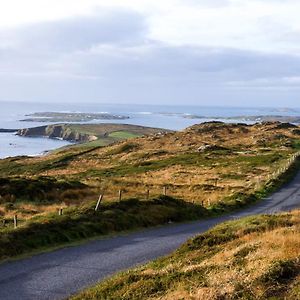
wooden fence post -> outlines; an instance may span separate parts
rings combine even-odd
[[[99,198],[96,205],[95,210],[96,212],[98,210],[100,206],[103,199],[103,194],[100,194]]]
[[[261,177],[257,178],[256,187],[254,188],[259,189],[261,185],[261,178],[259,178]]]
[[[63,214],[63,208],[60,208],[58,212],[59,216],[62,216]]]
[[[163,188],[163,195],[166,196],[167,194],[167,187],[165,185]]]
[[[146,200],[149,200],[150,196],[150,191],[151,190],[147,189],[146,196]]]
[[[122,190],[119,190],[119,201],[123,200],[122,199]]]
[[[14,215],[14,228],[16,229],[18,226],[18,220],[17,215]]]

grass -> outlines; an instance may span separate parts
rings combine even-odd
[[[85,173],[81,174],[81,176],[92,176],[103,177],[124,176],[158,170],[175,166],[207,167],[217,163],[219,167],[226,166],[230,163],[230,160],[241,167],[244,165],[250,165],[251,167],[264,166],[269,165],[283,158],[283,156],[278,154],[257,155],[252,157],[232,157],[228,158],[227,156],[220,157],[217,155],[208,159],[204,156],[202,156],[197,153],[185,153],[183,154],[175,155],[165,159],[146,161],[133,164],[123,164],[112,168],[104,169],[99,171],[95,170],[90,170]],[[135,148],[134,144],[125,144],[124,146],[113,154],[118,154]]]
[[[0,230],[0,260],[47,248],[50,248],[98,236],[110,234],[116,232],[164,224],[170,221],[175,222],[189,221],[214,216],[250,205],[252,203],[260,200],[292,178],[293,174],[299,169],[300,161],[299,159],[291,167],[287,176],[282,176],[275,180],[254,195],[236,195],[231,199],[212,206],[207,209],[202,206],[166,196],[161,196],[152,200],[144,201],[136,199],[130,199],[112,203],[106,203],[102,206],[100,211],[95,212],[93,208],[94,203],[86,204],[79,207],[71,207],[64,210],[63,216],[58,216],[56,212],[45,215],[39,215],[22,224],[22,226],[16,229],[12,228],[12,221]],[[211,247],[217,243],[221,243],[229,241],[235,237],[233,230],[230,235],[228,230],[227,235],[212,236],[211,239],[207,239],[207,246]],[[262,220],[253,222],[251,227],[247,227],[248,233],[259,230],[257,228],[265,228],[272,222],[268,219],[267,225]],[[69,189],[70,183],[56,183],[59,187]],[[84,187],[73,182],[77,188]],[[27,183],[15,181],[17,185]],[[241,257],[245,249],[236,256]],[[48,179],[44,179],[48,187],[49,182]],[[50,180],[50,187],[54,184]]]
[[[299,238],[300,230],[300,211],[291,214],[254,216],[239,220],[223,223],[189,241],[172,254],[141,267],[118,274],[111,278],[106,280],[94,287],[90,288],[71,298],[72,300],[83,299],[175,299],[201,299],[205,300],[230,299],[299,299],[300,295],[299,283],[300,275],[300,242]]]
[[[273,192],[290,180],[300,168],[299,159],[281,176],[269,180],[268,176],[286,164],[288,159],[297,151],[295,144],[299,143],[299,136],[293,133],[295,129],[279,128],[277,123],[250,126],[242,125],[209,123],[191,127],[181,132],[173,133],[159,133],[120,142],[103,148],[97,144],[99,141],[78,145],[56,151],[44,157],[29,158],[21,157],[0,160],[0,178],[4,178],[0,185],[0,221],[6,222],[7,227],[0,229],[6,231],[6,237],[13,235],[12,224],[13,215],[17,214],[20,221],[20,229],[38,223],[43,223],[42,229],[48,234],[48,229],[65,219],[72,220],[73,216],[85,215],[87,211],[91,211],[100,193],[104,194],[105,205],[118,205],[118,192],[122,189],[124,201],[132,199],[146,199],[146,191],[150,190],[150,198],[159,199],[165,185],[171,200],[184,199],[187,206],[196,208],[204,204],[206,216],[214,216],[240,209],[256,202]],[[88,237],[95,237],[94,233],[83,217],[82,234],[65,240],[70,242]],[[137,218],[143,220],[147,206],[154,204],[145,200],[136,202]],[[129,137],[126,130],[109,125],[111,131],[115,136]],[[43,245],[34,244],[33,250],[66,242],[51,240]],[[127,230],[127,227],[117,225],[121,220],[117,217],[111,231]],[[57,210],[61,207],[65,209],[66,215],[58,219]],[[133,224],[129,229],[145,225],[142,221]],[[143,128],[138,127],[134,134],[139,134]],[[99,230],[98,235],[110,233],[109,229],[103,233]],[[211,145],[204,151],[200,150],[207,144]],[[152,224],[163,224],[166,220],[158,221]],[[141,201],[145,210],[139,210]],[[125,214],[130,213],[132,206],[128,206],[128,210]],[[81,130],[97,130],[89,127]],[[162,213],[168,208],[163,206]],[[66,227],[61,227],[63,233]],[[284,139],[277,138],[284,135]],[[87,231],[83,229],[87,225]]]
[[[0,196],[1,194],[0,202],[6,202],[5,199],[9,197],[11,199],[15,199],[15,201],[29,201],[48,202],[55,201],[55,197],[53,200],[53,193],[55,192],[56,198],[58,193],[76,190],[76,191],[83,190],[87,188],[84,184],[74,181],[58,181],[52,178],[42,177],[35,179],[29,179],[21,178],[15,177],[17,178],[0,178]],[[52,197],[49,196],[52,194]]]
[[[113,132],[109,134],[109,138],[110,137],[121,140],[135,138],[139,136],[140,136],[140,135],[126,131],[115,131],[117,132]]]
[[[73,242],[92,237],[133,229],[142,228],[164,224],[170,221],[177,222],[199,219],[207,215],[206,210],[200,206],[184,202],[184,201],[162,196],[158,198],[147,201],[140,201],[136,199],[131,199],[116,203],[104,204],[99,211],[95,212],[94,207],[95,203],[75,208],[69,208],[65,209],[63,215],[59,216],[55,213],[33,217],[31,220],[14,230],[10,224],[0,230],[0,258],[1,260],[28,252]]]
[[[298,158],[286,171],[276,178],[271,180],[265,185],[256,190],[251,193],[239,193],[241,192],[236,193],[224,198],[223,200],[213,204],[210,208],[211,212],[213,212],[218,215],[225,212],[228,212],[248,206],[257,202],[265,198],[274,192],[278,190],[286,184],[290,182],[299,171],[300,167],[300,159]]]

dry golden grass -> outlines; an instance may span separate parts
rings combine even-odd
[[[253,282],[258,281],[271,267],[274,262],[282,260],[284,261],[298,258],[300,263],[300,211],[292,213],[291,221],[294,226],[280,228],[260,233],[254,233],[243,236],[227,244],[222,251],[208,259],[204,260],[201,264],[195,265],[190,265],[182,270],[183,272],[200,269],[204,267],[208,268],[212,267],[213,271],[207,273],[208,284],[211,288],[209,291],[211,295],[209,296],[206,294],[207,299],[218,299],[219,296],[234,295],[237,284],[252,288]],[[246,256],[243,266],[236,263],[236,255],[241,251],[247,248],[252,249],[250,253]],[[263,297],[266,290],[262,288],[259,288],[253,292],[257,293],[256,297]],[[194,290],[197,296],[207,292],[207,288],[203,288]],[[216,290],[212,293],[213,288]]]
[[[19,175],[30,178],[35,178],[39,176],[47,176],[65,180],[78,180],[88,185],[94,192],[96,202],[97,194],[104,193],[104,201],[118,201],[118,191],[123,190],[123,198],[140,198],[146,200],[147,190],[150,189],[150,198],[161,194],[164,186],[168,187],[168,195],[197,203],[204,201],[206,206],[212,205],[228,197],[239,193],[250,194],[264,186],[268,180],[268,175],[273,173],[286,164],[287,160],[297,150],[294,146],[300,139],[292,125],[288,126],[277,123],[256,124],[252,126],[216,123],[209,123],[192,126],[181,132],[169,133],[159,135],[155,134],[122,142],[106,147],[100,147],[92,148],[87,152],[79,147],[58,151],[46,156],[34,158],[25,158],[12,161],[16,171],[12,168],[8,168],[10,176]],[[199,147],[207,145],[214,146],[216,150],[199,151]],[[53,208],[36,207],[32,209],[43,213]],[[0,175],[7,176],[1,167],[5,160],[0,165]],[[91,198],[83,198],[82,203],[91,200]]]
[[[189,242],[172,255],[134,270],[125,273],[108,280],[97,286],[80,294],[76,299],[158,299],[162,300],[197,299],[209,300],[230,299],[286,299],[293,300],[300,299],[300,210],[292,213],[275,216],[258,216],[222,224],[197,238]]]

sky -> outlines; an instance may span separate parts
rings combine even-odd
[[[0,2],[0,101],[62,102],[135,103],[143,104],[259,106],[300,107],[300,1],[295,0],[135,0],[12,0]]]

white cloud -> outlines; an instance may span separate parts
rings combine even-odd
[[[204,101],[208,100],[217,103],[223,99],[234,102],[254,95],[258,99],[273,99],[279,96],[278,90],[283,91],[285,99],[292,99],[299,83],[300,57],[298,53],[300,46],[300,21],[298,14],[300,3],[294,0],[279,1],[271,0],[187,0],[166,0],[162,1],[138,0],[113,0],[109,1],[95,0],[51,0],[31,0],[23,1],[12,0],[6,4],[0,2],[0,99],[13,99],[18,100],[22,97],[51,100],[56,97],[79,100],[88,96],[116,101],[155,101],[179,102],[185,97],[190,102]],[[268,90],[268,94],[259,94],[263,90]]]
[[[113,0],[109,1],[99,0],[11,0],[0,3],[0,28],[10,25],[17,25],[36,22],[54,20],[71,17],[92,15],[96,10],[103,11],[111,9],[124,9],[134,11],[143,15],[149,24],[149,34],[147,38],[156,40],[166,43],[177,45],[194,44],[202,46],[229,47],[273,52],[298,51],[300,46],[299,40],[294,40],[292,44],[279,39],[283,35],[300,30],[300,20],[298,16],[300,9],[300,2],[295,0],[205,0],[167,0],[161,1],[139,0]]]

